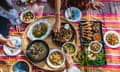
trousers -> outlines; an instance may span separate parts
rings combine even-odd
[[[8,30],[9,32],[8,25],[9,20],[8,19],[1,16],[0,17],[0,34],[2,34],[5,38],[8,34]]]

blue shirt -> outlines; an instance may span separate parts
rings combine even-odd
[[[0,6],[0,16],[4,17],[8,19],[10,20],[8,21],[10,21],[12,25],[21,24],[22,22],[19,18],[17,10],[13,8],[14,9],[11,9],[8,11],[4,9]],[[12,6],[13,4],[12,5],[12,0],[5,0],[9,3],[8,4]]]

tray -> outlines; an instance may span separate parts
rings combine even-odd
[[[104,46],[103,38],[102,29],[102,22],[97,20],[88,20],[82,19],[84,20],[80,21],[80,32],[81,30],[80,35],[81,35],[80,37],[80,41],[82,46],[82,50],[84,53],[84,61],[85,59],[84,64],[90,66],[88,65],[93,65],[98,66],[105,65],[106,63],[105,53]]]
[[[65,65],[62,65],[64,66],[58,69],[55,69],[48,66],[46,62],[47,61],[43,61],[39,63],[34,63],[30,61],[32,64],[44,70],[49,71],[56,71],[64,69]],[[27,33],[30,27],[33,23],[32,24],[28,24],[30,25],[28,26],[23,34],[22,39],[23,39],[22,42],[22,46],[24,54],[26,55],[26,50],[27,46],[30,42],[30,41],[27,36]],[[53,42],[51,38],[53,36],[49,35],[48,37],[43,40],[46,42],[47,42],[50,48],[51,49],[56,48],[61,49],[61,46],[59,46]],[[52,24],[56,23],[55,22],[55,16],[45,16],[47,17],[43,17],[37,20],[43,19],[46,19]],[[69,23],[70,24],[70,22],[68,22],[65,18],[61,17],[61,21],[64,23]],[[75,41],[74,39],[73,42],[77,43],[77,39],[75,37]]]
[[[99,53],[93,53],[88,50],[89,44],[91,42],[85,42],[81,44],[83,45],[82,46],[84,54],[84,64],[88,66],[92,65],[97,66],[101,66],[106,64],[105,51],[103,46],[101,50]],[[89,57],[92,56],[94,57],[95,55],[96,58],[97,59],[93,60]],[[100,43],[104,44],[101,42],[100,42]]]
[[[80,26],[80,30],[81,32],[80,33],[81,37],[80,38],[81,42],[91,41],[95,41],[95,40],[99,41],[103,41],[102,28],[102,22],[98,21],[81,21],[80,24],[81,22]],[[100,37],[95,37],[98,36]]]

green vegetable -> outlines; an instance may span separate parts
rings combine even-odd
[[[87,43],[84,43],[82,47],[83,47],[83,50],[85,55],[84,60],[85,60],[85,64],[89,66],[90,65],[94,65],[98,66],[101,65],[105,65],[106,61],[105,54],[105,52],[102,48],[101,52],[93,54],[97,57],[96,58],[95,60],[92,60],[87,56],[92,53],[88,51],[89,42],[85,42]]]
[[[37,31],[39,30],[34,30],[33,33],[34,36],[38,38],[39,38],[45,35],[47,31],[47,27],[44,23],[44,25],[41,25],[41,32]]]
[[[70,54],[74,54],[75,52],[75,46],[74,45],[70,43],[66,43],[63,48],[65,53],[69,52]]]

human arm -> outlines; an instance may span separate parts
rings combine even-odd
[[[66,69],[62,72],[81,72],[80,69],[79,69],[73,65],[73,61],[71,55],[70,54],[66,54]]]
[[[61,0],[55,0],[55,16],[56,18],[55,23],[53,27],[53,31],[55,32],[59,32],[61,26],[60,13],[61,4]]]
[[[6,0],[8,4],[13,8],[9,10],[9,15],[10,13],[9,19],[12,25],[15,25],[16,29],[16,31],[18,31],[19,33],[21,26],[19,25],[23,22],[19,19],[18,12],[14,7],[14,2],[13,4],[12,0]],[[11,18],[12,15],[13,18]]]
[[[6,0],[9,5],[13,7],[13,3],[12,0]]]
[[[73,62],[72,58],[70,54],[66,54],[66,67],[67,69],[71,69],[73,66]]]
[[[12,16],[9,16],[9,19],[12,25],[15,25],[17,33],[18,32],[20,32],[21,28],[22,21],[19,19],[18,13],[16,9],[11,9],[9,12],[9,14]],[[10,17],[13,16],[12,18]]]
[[[0,34],[0,42],[5,44],[6,45],[11,48],[16,48],[9,39],[8,39],[4,37]]]

